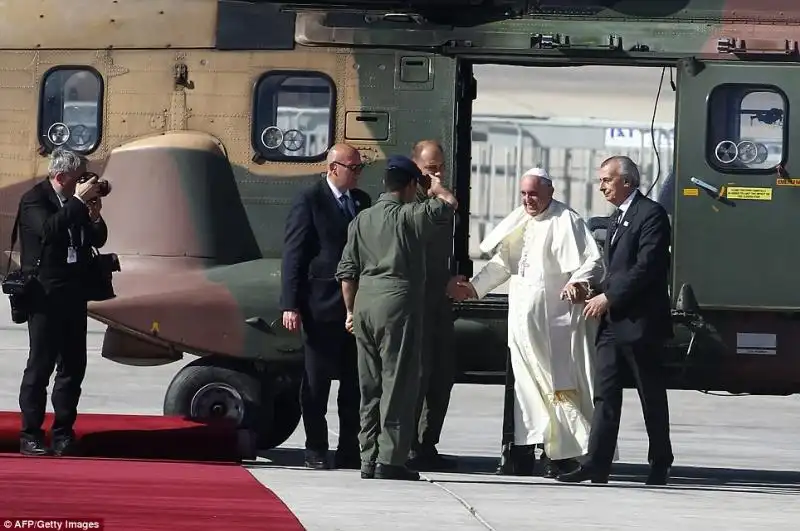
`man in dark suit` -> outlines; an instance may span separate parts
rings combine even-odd
[[[37,281],[28,305],[28,326],[30,342],[30,353],[22,380],[19,399],[22,416],[21,453],[28,455],[68,455],[76,451],[73,428],[86,367],[87,302],[85,290],[86,267],[91,257],[91,247],[103,247],[107,238],[107,228],[100,214],[101,206],[96,176],[84,183],[78,182],[87,170],[84,158],[70,151],[57,149],[52,154],[49,166],[49,178],[40,182],[22,196],[18,213],[22,271],[36,274]],[[52,400],[55,416],[52,432],[52,448],[45,448],[42,429],[45,413],[48,382],[54,370],[56,374],[52,392]]]
[[[457,462],[438,453],[436,446],[439,442],[449,403],[455,376],[454,319],[452,303],[445,289],[451,279],[450,263],[453,246],[453,217],[436,228],[436,234],[426,243],[426,302],[424,307],[422,351],[422,372],[420,390],[416,412],[416,431],[410,456],[410,467],[416,470],[446,470],[456,468]],[[434,140],[422,140],[413,145],[412,160],[423,174],[444,179],[445,167],[445,154],[441,144]],[[425,202],[429,199],[427,191],[420,183],[418,187],[417,202]]]
[[[348,144],[337,144],[330,149],[327,159],[327,176],[300,193],[294,202],[286,221],[282,268],[282,288],[281,303],[284,325],[289,331],[303,330],[305,371],[301,389],[301,404],[306,435],[306,467],[318,469],[327,468],[328,434],[326,416],[331,380],[338,376],[340,384],[338,399],[340,435],[334,463],[337,468],[360,468],[360,449],[358,444],[360,399],[355,338],[345,330],[346,311],[340,286],[335,275],[347,238],[347,225],[360,211],[372,205],[370,197],[356,187],[363,165],[359,151]]]
[[[671,232],[669,219],[663,207],[639,193],[640,176],[636,165],[629,157],[615,156],[603,162],[600,169],[600,189],[608,201],[617,207],[607,233],[605,248],[607,275],[603,283],[603,293],[589,299],[584,311],[587,316],[599,318],[594,398],[595,410],[592,423],[588,454],[582,466],[573,472],[559,476],[561,482],[578,482],[589,480],[600,483],[607,482],[617,442],[623,395],[623,371],[630,371],[640,396],[649,442],[648,459],[651,467],[647,485],[666,484],[673,457],[670,439],[668,406],[662,361],[663,343],[673,335],[668,290]]]

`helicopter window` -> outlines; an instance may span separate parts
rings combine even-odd
[[[325,74],[313,72],[273,71],[262,76],[255,87],[252,140],[253,148],[268,161],[315,161],[323,159],[334,140],[335,88],[333,81]]]
[[[47,152],[61,146],[86,155],[95,150],[100,144],[102,121],[103,82],[100,73],[88,67],[55,67],[44,74],[41,87],[38,132],[40,142]]]
[[[709,123],[708,161],[715,168],[722,172],[736,173],[743,172],[763,172],[772,170],[784,162],[787,142],[787,128],[784,120],[787,107],[787,99],[779,89],[772,87],[727,84],[716,87],[712,92],[708,101]]]

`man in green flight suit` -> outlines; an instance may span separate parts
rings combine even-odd
[[[420,391],[416,409],[416,431],[408,466],[416,470],[445,470],[456,468],[456,461],[440,455],[436,449],[442,430],[455,377],[454,317],[451,300],[444,291],[451,276],[450,263],[453,247],[454,218],[450,218],[448,222],[437,227],[436,232],[429,240],[426,247],[426,298],[423,315],[422,367]],[[434,140],[423,140],[414,145],[411,158],[423,174],[443,179],[445,170],[444,152],[440,143]],[[417,194],[417,200],[423,202],[427,200],[427,191],[420,184]]]
[[[452,193],[444,188],[437,177],[426,178],[409,158],[401,156],[389,157],[384,180],[386,192],[369,208],[361,212],[349,225],[347,241],[335,276],[341,281],[347,316],[344,326],[355,335],[358,353],[357,361],[361,396],[361,427],[359,435],[363,478],[418,480],[420,475],[406,467],[414,433],[415,410],[420,385],[422,326],[422,310],[425,300],[425,246],[441,224],[447,223],[453,218],[457,203]],[[427,190],[430,199],[420,203],[415,200],[419,181]]]

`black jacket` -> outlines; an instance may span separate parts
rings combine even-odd
[[[329,322],[344,321],[346,313],[340,283],[334,278],[347,238],[348,219],[342,211],[325,178],[300,193],[294,201],[286,220],[282,265],[281,309],[298,311],[303,321],[313,320]],[[371,197],[360,189],[352,189],[350,193],[357,213],[371,206]]]
[[[607,274],[603,284],[603,290],[609,302],[609,308],[597,333],[601,333],[609,325],[616,341],[620,343],[632,343],[642,341],[662,341],[673,336],[668,285],[669,280],[671,228],[665,208],[637,192],[618,229],[612,245],[610,233],[605,242],[605,258],[607,265]]]
[[[33,187],[21,197],[19,205],[19,237],[22,269],[27,272],[32,271],[39,259],[38,279],[46,291],[82,282],[85,269],[90,259],[92,247],[101,248],[107,241],[107,228],[102,218],[96,223],[91,222],[87,205],[74,197],[67,199],[62,208],[58,197],[49,180],[44,180]],[[77,250],[77,263],[67,264],[68,250],[70,243],[70,230]]]

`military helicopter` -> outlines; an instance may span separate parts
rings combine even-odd
[[[558,67],[586,65],[653,66],[676,69],[676,153],[674,161],[672,287],[676,336],[670,347],[669,387],[714,392],[784,395],[800,392],[800,358],[793,343],[800,338],[800,296],[794,289],[792,269],[800,254],[783,235],[799,227],[800,178],[794,178],[792,103],[798,105],[800,6],[789,0],[753,4],[728,0],[653,0],[648,2],[585,0],[256,1],[238,0],[71,0],[84,29],[63,27],[63,1],[6,1],[0,34],[2,173],[0,236],[8,241],[19,196],[46,173],[48,153],[61,145],[89,156],[91,170],[114,183],[103,210],[111,232],[106,248],[119,255],[123,269],[114,276],[116,299],[91,304],[90,317],[107,324],[102,356],[134,367],[172,363],[188,355],[197,357],[178,372],[165,394],[164,413],[204,418],[222,415],[256,427],[260,448],[277,447],[293,433],[300,419],[298,396],[303,354],[299,337],[282,329],[278,307],[283,224],[292,196],[323,173],[325,152],[335,141],[355,144],[369,163],[362,179],[367,192],[378,194],[382,161],[389,153],[405,153],[420,138],[438,138],[449,148],[447,156],[460,206],[459,219],[469,218],[471,105],[477,90],[472,65],[499,64]],[[457,305],[458,383],[504,383],[507,298],[499,295]],[[453,273],[472,275],[467,222],[455,229]],[[602,219],[591,220],[602,239]]]

